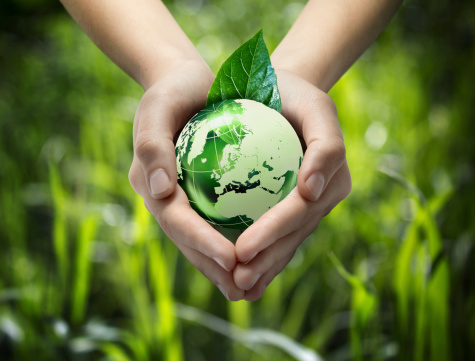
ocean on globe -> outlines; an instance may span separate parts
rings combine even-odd
[[[302,148],[298,137],[291,125],[280,113],[261,103],[245,99],[223,101],[207,107],[195,115],[183,129],[177,141],[176,147],[178,182],[187,195],[193,209],[211,224],[228,228],[243,229],[255,222],[258,218],[284,198],[295,187],[298,173],[303,157]]]

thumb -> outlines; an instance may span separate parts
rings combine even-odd
[[[175,150],[173,139],[178,125],[176,120],[178,116],[175,110],[170,106],[170,102],[163,102],[159,98],[154,100],[154,106],[151,107],[145,106],[137,111],[134,127],[134,163],[137,159],[141,167],[146,187],[142,187],[142,191],[148,190],[151,197],[155,199],[162,199],[167,197],[173,193],[175,189],[177,181],[177,176]],[[139,167],[135,167],[135,172],[139,172]]]
[[[175,150],[173,142],[170,138],[159,134],[151,133],[145,133],[137,138],[134,147],[135,155],[140,163],[147,186],[147,190],[154,199],[162,199],[168,197],[175,189],[177,181],[177,176],[175,154]]]
[[[205,104],[207,91],[209,87],[208,83],[212,82],[208,74],[212,74],[208,67],[203,68],[202,64],[197,65],[193,62],[185,65],[166,76],[146,91],[141,101],[134,120],[134,160],[141,165],[146,186],[141,188],[146,188],[153,199],[164,199],[173,193],[177,184],[177,172],[174,140],[176,135],[197,111],[203,108]]]
[[[318,200],[333,176],[340,167],[345,163],[346,157],[344,142],[341,137],[336,136],[328,139],[315,139],[308,144],[298,176],[297,184],[299,192],[302,196],[308,200],[314,202]]]
[[[300,195],[304,198],[312,202],[318,201],[335,173],[346,163],[346,151],[342,133],[339,125],[336,107],[333,101],[328,95],[311,86],[299,102],[300,107],[297,113],[301,126],[302,135],[306,145],[306,149],[301,167],[298,176],[297,185]]]

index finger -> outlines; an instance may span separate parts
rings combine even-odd
[[[150,197],[146,200],[149,210],[154,216],[165,233],[175,242],[195,250],[212,259],[227,271],[233,270],[236,265],[236,258],[234,246],[230,241],[218,232],[207,222],[203,219],[192,209],[184,192],[181,187],[177,185],[174,193],[168,198],[161,200],[156,200]]]
[[[301,223],[303,214],[310,214],[313,204],[302,198],[295,187],[284,199],[273,207],[263,215],[253,224],[243,232],[236,242],[235,249],[236,255],[240,262],[246,263],[253,259],[257,254],[268,247],[282,237],[296,230]]]
[[[311,202],[301,196],[300,192],[295,187],[288,196],[268,211],[244,232],[238,239],[235,246],[236,255],[240,262],[247,263],[253,259],[258,253],[266,249],[284,237],[294,232],[299,232],[310,224],[315,228],[319,221],[335,206],[348,195],[349,191],[348,184],[350,177],[348,166],[345,161],[344,166],[340,168],[335,176],[333,181],[322,196],[319,202]]]
[[[134,160],[131,168],[130,177],[135,191],[141,195],[148,210],[152,213],[163,230],[177,246],[182,245],[194,249],[217,262],[223,268],[229,271],[235,267],[236,259],[234,248],[231,242],[215,230],[192,209],[186,195],[181,187],[177,185],[172,195],[162,200],[157,200],[151,197],[146,190],[146,183],[140,169],[140,165]]]

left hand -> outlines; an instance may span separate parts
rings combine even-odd
[[[194,61],[178,62],[169,72],[155,82],[145,93],[140,103],[134,122],[134,159],[129,174],[130,183],[136,192],[143,198],[145,206],[152,213],[163,230],[190,262],[215,284],[228,300],[241,300],[245,292],[235,286],[232,271],[236,265],[235,246],[213,228],[192,209],[185,193],[177,183],[177,172],[174,140],[177,136],[179,131],[193,115],[205,106],[206,96],[215,76],[204,62],[198,59]],[[157,178],[154,174],[160,174]]]
[[[299,171],[297,185],[287,197],[267,212],[237,239],[235,249],[239,262],[233,273],[235,286],[245,291],[244,300],[254,301],[260,298],[268,285],[287,265],[304,239],[314,231],[322,218],[326,215],[342,200],[348,195],[351,189],[351,179],[347,161],[342,133],[340,129],[335,104],[328,95],[303,79],[285,70],[276,70],[282,102],[282,113],[291,124],[305,144],[305,153],[302,165]]]

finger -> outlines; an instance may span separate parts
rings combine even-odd
[[[305,110],[302,115],[302,129],[307,148],[305,152],[304,159],[298,175],[298,188],[303,197],[311,201],[317,201],[337,170],[342,166],[346,159],[346,152],[342,134],[340,129],[335,105],[328,95],[319,93],[318,95],[309,98],[305,100]]]
[[[346,159],[344,142],[341,137],[314,139],[309,143],[298,175],[297,184],[298,189],[301,195],[310,201],[317,202],[327,186],[338,169],[343,166]]]
[[[304,202],[309,206],[305,214],[300,214],[300,220],[296,227],[297,230],[278,240],[264,250],[250,262],[246,265],[238,264],[234,272],[234,277],[235,283],[238,287],[247,290],[244,299],[250,301],[254,301],[260,298],[263,294],[266,288],[277,274],[281,272],[290,261],[298,248],[305,238],[309,236],[318,225],[321,219],[327,214],[343,199],[347,196],[350,190],[345,188],[349,182],[350,176],[348,167],[346,163],[336,173],[331,184],[328,187],[319,202],[309,202],[300,197],[299,192],[293,197]]]
[[[234,283],[233,277],[231,272],[226,271],[215,263],[214,261],[208,258],[199,252],[183,245],[179,245],[179,249],[192,264],[206,277],[217,286],[225,297],[230,301],[237,301],[243,299],[244,295],[244,291],[236,287]]]
[[[352,184],[351,177],[348,165],[346,159],[343,164],[336,172],[332,178],[332,181],[325,190],[318,202],[313,202],[314,206],[314,212],[321,218],[325,217],[336,205],[348,196],[351,191]]]
[[[263,251],[250,262],[246,264],[238,264],[234,271],[234,281],[237,287],[244,290],[251,290],[260,278],[274,268],[276,264],[280,264],[283,260],[287,259],[290,255],[294,255],[297,249],[303,241],[316,227],[319,222],[314,222],[317,224],[306,224],[305,227],[291,233],[280,239]]]
[[[229,271],[235,268],[236,262],[236,258],[233,245],[225,238],[217,232],[191,209],[184,193],[180,186],[177,189],[176,195],[164,202],[157,201],[151,198],[146,191],[146,185],[138,163],[134,161],[129,174],[129,178],[134,190],[144,198],[145,207],[153,214],[164,231],[174,242],[179,247],[186,247],[193,248],[211,258],[224,269]],[[162,210],[166,207],[166,213]]]
[[[236,256],[241,263],[248,263],[262,251],[273,244],[279,239],[298,229],[306,222],[319,222],[321,218],[330,212],[332,208],[347,196],[351,189],[351,178],[346,160],[343,165],[335,174],[331,183],[325,191],[318,202],[310,202],[301,196],[300,192],[296,188],[292,190],[288,196],[268,211],[252,225],[237,239],[235,247]]]
[[[319,202],[308,202],[301,198],[298,191],[294,198],[299,198],[309,206],[306,213],[300,215],[300,221],[296,226],[297,230],[278,240],[264,250],[250,262],[245,265],[237,264],[234,274],[235,285],[246,290],[244,299],[250,301],[254,301],[260,298],[263,294],[266,288],[277,274],[281,272],[290,261],[298,248],[305,238],[309,236],[318,225],[321,219],[333,209],[341,200],[345,198],[349,190],[345,190],[345,186],[349,183],[349,170],[346,163],[337,171],[332,182],[326,190]]]
[[[251,263],[256,263],[255,265],[249,264],[251,269],[253,268],[263,272],[261,275],[251,288],[247,289],[245,294],[244,299],[248,301],[255,301],[261,297],[268,286],[279,273],[281,273],[292,259],[297,249],[301,244],[312,232],[318,225],[319,220],[315,220],[312,222],[303,222],[300,229],[281,239],[273,245],[270,249],[266,250],[262,253],[262,258],[259,262],[257,258]],[[268,269],[264,270],[259,265],[260,262],[269,264]],[[235,283],[236,281],[236,273],[238,269],[237,267],[234,273]],[[268,261],[264,259],[268,257]]]
[[[312,204],[301,197],[297,189],[295,187],[289,194],[289,195],[259,218],[256,222],[243,232],[243,233],[237,240],[235,246],[236,256],[242,263],[246,263],[253,259],[259,252],[273,244],[277,240],[296,230],[301,223],[303,216],[309,214]]]
[[[286,259],[277,264],[269,271],[259,279],[257,283],[248,291],[245,292],[244,296],[244,300],[252,302],[256,301],[261,298],[265,291],[268,286],[278,274],[282,272],[282,271],[290,261],[294,255],[292,254]]]
[[[191,208],[185,193],[180,186],[177,186],[174,193],[169,197],[163,200],[155,200],[149,196],[144,198],[148,208],[155,217],[162,229],[177,246],[183,245],[199,252],[213,260],[225,270],[230,271],[234,269],[236,264],[236,258],[234,246],[231,242],[214,229]]]
[[[147,184],[140,164],[138,160],[134,157],[128,176],[130,184],[136,193],[143,197],[145,196],[146,192],[148,192],[147,188]]]

